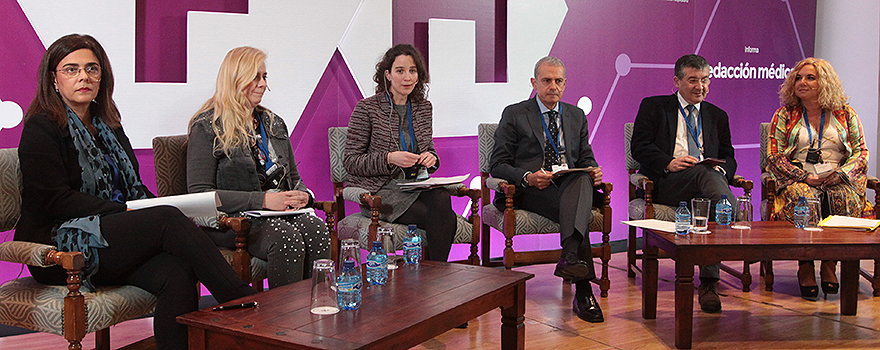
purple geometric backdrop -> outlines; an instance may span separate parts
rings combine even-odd
[[[566,62],[568,82],[563,101],[576,104],[583,95],[589,97],[593,105],[587,116],[591,129],[592,144],[607,181],[617,185],[612,198],[615,222],[626,219],[627,181],[623,157],[623,123],[633,121],[642,97],[673,93],[671,64],[682,54],[700,53],[714,66],[789,67],[814,50],[816,1],[769,1],[761,0],[676,2],[625,0],[567,1],[568,11],[550,53]],[[392,5],[392,42],[412,42],[427,51],[427,18],[471,19],[476,21],[476,82],[506,82],[507,45],[523,45],[507,42],[507,0],[463,1],[393,0]],[[326,135],[327,127],[347,125],[352,108],[363,97],[339,51],[333,54],[296,125],[291,125],[293,146],[303,176],[321,201],[332,198]],[[185,62],[186,55],[185,10],[196,10],[247,13],[246,0],[212,1],[138,0],[136,14],[136,80],[152,82],[186,81]],[[740,175],[758,181],[758,123],[768,120],[779,104],[776,92],[782,79],[730,78],[714,76],[707,100],[726,110],[730,116]],[[0,100],[17,102],[26,111],[36,87],[35,72],[45,49],[16,1],[0,0],[0,62],[7,84],[0,84]],[[476,136],[436,138],[435,144],[443,164],[439,176],[471,173],[471,179],[478,177]],[[145,183],[155,191],[151,149],[136,150]],[[558,237],[550,236],[517,238],[517,247],[558,247]],[[0,130],[0,148],[17,147],[22,129],[21,125]],[[491,256],[501,256],[504,236],[493,231]],[[0,265],[0,280],[18,274],[19,266]],[[619,224],[612,230],[612,240],[625,239],[626,228]],[[466,257],[466,246],[454,247],[451,258]],[[452,204],[460,214],[468,203],[456,199]],[[0,233],[0,242],[11,239],[11,233]],[[512,103],[530,97],[526,95],[510,99]],[[758,53],[747,53],[748,48],[757,48]],[[348,214],[358,210],[349,205]],[[430,63],[431,52],[424,52]],[[144,23],[164,23],[149,26]]]

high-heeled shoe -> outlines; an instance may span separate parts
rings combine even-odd
[[[822,282],[821,284],[821,288],[824,294],[836,294],[838,293],[840,284],[839,283],[827,282]]]
[[[800,290],[802,297],[806,299],[817,298],[818,296],[818,286],[806,286],[800,285]]]

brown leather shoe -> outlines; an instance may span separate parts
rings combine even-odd
[[[710,313],[716,313],[721,311],[721,303],[720,298],[717,292],[715,283],[702,283],[698,288],[698,298],[701,309],[705,312]]]

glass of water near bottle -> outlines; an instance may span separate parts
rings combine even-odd
[[[751,198],[748,196],[741,196],[736,198],[737,204],[737,209],[735,213],[735,219],[731,225],[731,228],[735,229],[746,230],[751,229],[751,222],[753,218],[753,207],[751,203]]]
[[[377,239],[381,241],[383,248],[387,255],[387,270],[393,270],[398,268],[397,262],[402,258],[396,254],[396,246],[394,242],[394,238],[393,229],[386,227],[379,227],[377,231]]]

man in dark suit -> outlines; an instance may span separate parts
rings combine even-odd
[[[505,107],[495,135],[495,146],[490,161],[491,175],[518,186],[513,206],[539,214],[560,224],[562,255],[554,274],[560,277],[569,278],[576,287],[573,309],[581,319],[590,322],[600,322],[604,320],[600,307],[593,295],[590,280],[595,278],[589,241],[588,231],[593,200],[593,185],[601,182],[602,174],[588,142],[587,122],[583,110],[573,105],[560,102],[566,84],[565,67],[559,59],[548,56],[537,62],[531,83],[536,92],[536,97]],[[561,169],[592,168],[587,171],[571,172],[558,177],[553,174]],[[504,195],[496,195],[494,203],[500,210],[505,210]]]
[[[709,65],[705,58],[694,54],[682,56],[676,63],[673,81],[678,90],[675,94],[649,97],[642,100],[634,125],[631,143],[633,158],[641,164],[640,172],[649,177],[655,184],[654,202],[677,207],[680,201],[688,201],[693,198],[710,198],[713,208],[722,195],[734,198],[728,184],[733,178],[736,168],[727,113],[713,104],[704,101],[709,85]],[[719,312],[722,306],[714,285],[719,279],[719,265],[701,266],[699,294],[701,309],[707,312]],[[717,158],[725,160],[725,164],[711,165],[699,162],[706,158]],[[710,210],[710,220],[714,220],[714,210]]]

